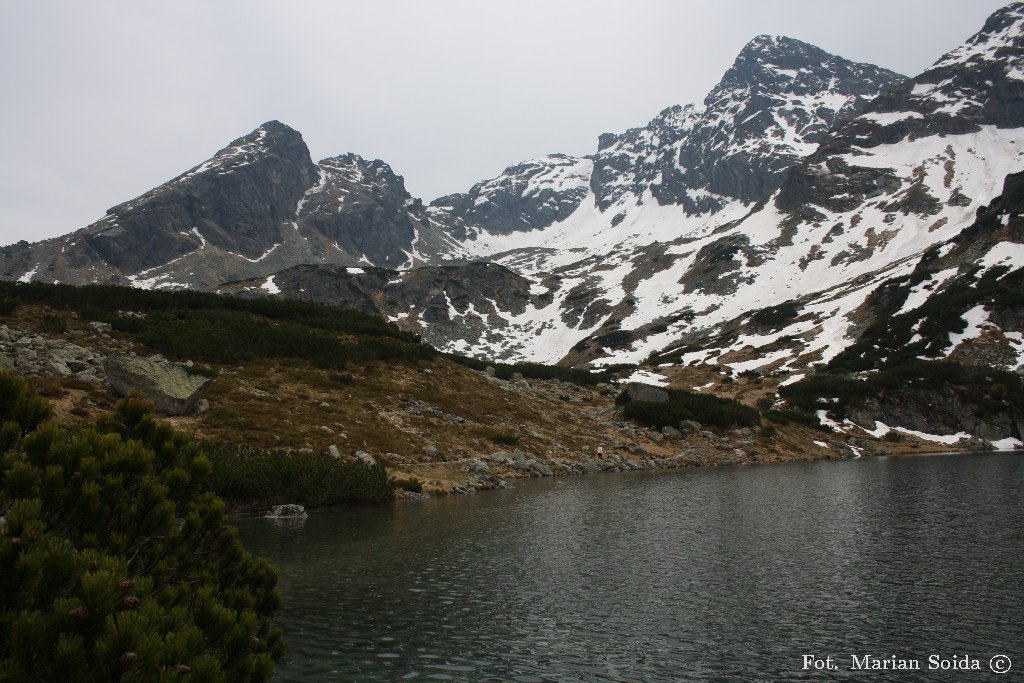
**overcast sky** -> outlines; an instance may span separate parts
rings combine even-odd
[[[0,244],[44,239],[81,228],[104,215],[107,208],[134,197],[180,174],[267,120],[277,119],[301,131],[314,160],[349,152],[384,160],[404,178],[411,193],[426,200],[462,190],[518,161],[554,152],[582,155],[595,152],[598,134],[642,125],[667,106],[702,101],[749,39],[759,34],[788,35],[847,58],[915,75],[981,28],[987,15],[1006,3],[994,0],[707,0],[374,0],[176,0],[169,2],[94,0],[0,0]]]

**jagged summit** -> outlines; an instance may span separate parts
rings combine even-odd
[[[563,154],[551,154],[540,158],[524,161],[508,167],[498,177],[477,183],[468,192],[441,197],[431,202],[430,211],[437,221],[446,224],[450,235],[462,240],[474,239],[482,232],[501,235],[544,228],[568,217],[576,210],[587,195],[593,164],[592,159],[575,157]]]
[[[856,63],[799,40],[784,36],[761,35],[753,39],[743,48],[730,68],[705,100],[705,106],[712,107],[724,97],[741,92],[751,95],[766,94],[773,96],[787,95],[804,96],[831,91],[841,92],[848,96],[860,97],[844,104],[847,110],[857,109],[864,101],[877,97],[879,81],[889,84],[902,80],[905,76],[870,64]]]
[[[963,44],[945,55],[933,65],[931,69],[938,69],[959,64],[977,66],[987,62],[1012,62],[1021,56],[1021,36],[1024,23],[1024,2],[1014,2],[993,13],[987,20],[982,29]],[[1009,66],[1008,70],[1016,71],[1015,66]]]
[[[548,206],[560,208],[538,216],[536,212],[524,213],[517,203],[525,200],[525,165],[510,167],[502,176],[478,185],[465,195],[452,195],[433,202],[432,210],[457,217],[457,238],[474,240],[466,248],[481,256],[517,249],[553,246],[605,248],[624,239],[620,225],[650,223],[660,207],[681,207],[686,219],[653,235],[649,229],[636,238],[673,239],[700,225],[711,229],[742,216],[752,204],[780,186],[788,169],[815,149],[818,142],[836,122],[857,112],[868,99],[905,77],[867,64],[857,64],[791,38],[762,36],[751,41],[702,104],[668,106],[645,126],[599,137],[597,152],[590,158],[589,195],[581,182],[569,183],[545,197]],[[500,225],[487,210],[491,204],[480,196],[482,187],[502,187],[500,206],[504,207]],[[581,179],[587,164],[575,161],[574,177]]]
[[[395,173],[388,164],[380,160],[367,160],[356,154],[349,153],[320,160],[318,182],[305,193],[296,210],[297,227],[308,239],[319,239],[327,252],[335,252],[332,262],[398,266],[422,260],[412,254],[413,245],[425,225],[424,208],[420,200],[412,198],[406,189],[403,178]]]
[[[705,113],[680,149],[677,179],[688,187],[703,187],[714,194],[737,198],[746,203],[757,201],[780,185],[785,172],[796,160],[812,152],[825,133],[840,120],[851,115],[886,88],[904,79],[903,75],[871,65],[855,63],[798,40],[785,37],[761,36],[747,44],[730,68],[704,101]]]
[[[31,256],[35,279],[67,282],[106,282],[139,284],[150,281],[153,272],[166,270],[169,263],[222,271],[217,267],[180,261],[191,255],[204,255],[218,261],[256,262],[280,240],[280,226],[290,218],[298,200],[317,173],[300,133],[274,120],[231,142],[206,161],[162,185],[134,199],[111,208],[103,218],[74,234],[40,243]],[[172,281],[189,283],[187,276]]]

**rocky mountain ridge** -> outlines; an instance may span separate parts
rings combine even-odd
[[[1021,56],[1023,6],[1019,2],[996,13],[976,36],[915,78],[892,85],[854,117],[843,119],[822,139],[816,151],[792,167],[775,193],[730,215],[728,208],[694,225],[685,216],[666,214],[672,208],[648,203],[617,225],[616,239],[601,245],[599,234],[570,219],[546,232],[546,245],[564,247],[556,252],[537,250],[498,255],[497,260],[538,282],[546,275],[577,277],[576,286],[591,287],[589,302],[604,303],[605,319],[594,328],[574,328],[581,333],[566,362],[636,362],[654,355],[668,362],[726,364],[737,370],[784,371],[831,359],[859,335],[858,309],[882,279],[910,271],[930,246],[943,244],[973,222],[977,211],[999,193],[1006,175],[1021,170]],[[794,308],[793,324],[770,331],[752,322],[752,313],[781,306]],[[529,351],[541,356],[545,332],[523,325],[524,332],[535,334]]]
[[[158,288],[195,287],[252,296],[283,296],[350,305],[382,315],[445,350],[502,359],[587,364],[651,361],[667,366],[711,366],[799,377],[812,363],[827,363],[855,343],[872,320],[868,298],[886,281],[913,273],[929,250],[947,248],[1001,190],[1005,177],[1024,168],[1024,4],[1014,3],[994,14],[978,34],[913,79],[839,58],[793,39],[760,36],[749,43],[703,104],[669,107],[644,127],[601,138],[596,153],[586,158],[552,155],[509,167],[501,176],[424,206],[385,163],[344,155],[313,164],[299,134],[274,121],[231,144],[208,161],[74,234],[40,244],[7,246],[0,257],[0,274],[7,279],[121,283]],[[1016,241],[971,246],[974,259],[1020,264]]]
[[[693,231],[709,232],[747,213],[759,187],[777,187],[785,174],[835,122],[854,113],[866,99],[903,77],[872,66],[852,63],[795,40],[762,36],[752,41],[701,106],[669,107],[644,128],[602,137],[596,154],[589,160],[557,155],[512,166],[497,178],[477,184],[466,194],[438,198],[426,209],[432,221],[460,239],[467,255],[497,261],[518,274],[501,298],[472,292],[451,298],[449,289],[460,290],[463,272],[448,270],[454,279],[433,288],[434,299],[413,301],[396,294],[402,274],[394,274],[376,310],[444,348],[508,359],[520,358],[556,363],[588,336],[603,337],[612,332],[630,309],[631,292],[665,253],[663,243]],[[280,294],[331,302],[302,282],[294,281]],[[234,283],[229,290],[260,293],[263,282]],[[730,165],[748,170],[739,185],[739,172],[717,174]],[[759,171],[751,172],[754,155],[761,159]],[[515,306],[502,305],[515,292]]]

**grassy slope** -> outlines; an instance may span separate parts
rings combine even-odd
[[[712,464],[723,460],[767,462],[834,457],[838,451],[813,444],[831,436],[796,425],[780,428],[770,437],[758,432],[741,443],[731,430],[718,430],[743,452],[697,435],[654,440],[648,428],[624,422],[614,403],[617,390],[592,386],[583,387],[553,380],[527,380],[528,387],[492,378],[438,355],[428,359],[349,362],[343,369],[319,367],[310,361],[292,358],[255,358],[235,363],[209,364],[217,378],[206,394],[212,408],[203,415],[171,419],[175,425],[201,438],[226,439],[265,448],[309,448],[320,452],[335,444],[346,457],[364,449],[385,462],[396,479],[419,477],[427,491],[446,492],[469,477],[463,470],[469,458],[517,448],[546,460],[577,462],[593,454],[598,446],[649,467],[649,461],[687,454],[678,464]],[[35,303],[21,303],[2,323],[107,352],[133,350],[144,355],[153,354],[131,332],[96,333],[73,311]],[[115,400],[104,388],[75,380],[42,376],[33,379],[41,392],[53,401],[57,420],[71,423],[90,420],[111,407]],[[732,395],[749,404],[775,388],[761,381],[741,379],[731,384],[719,384],[707,391]],[[681,368],[674,371],[673,384],[687,389],[705,383],[704,370]],[[46,317],[65,317],[68,331],[60,334],[44,331]],[[526,475],[523,471],[495,465],[490,473],[503,478]],[[897,449],[934,450],[926,445],[902,444]],[[337,331],[338,338],[351,341],[353,336]],[[431,445],[439,451],[436,457],[427,454]]]

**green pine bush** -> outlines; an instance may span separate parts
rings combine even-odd
[[[247,509],[266,509],[279,503],[297,503],[308,506],[367,504],[387,502],[393,499],[395,486],[382,465],[371,467],[359,462],[338,460],[319,453],[280,449],[266,450],[226,441],[203,442],[203,451],[213,464],[213,471],[209,480],[210,488],[219,496]]]
[[[670,389],[668,402],[628,401],[628,393],[624,392],[625,396],[620,395],[617,404],[624,405],[623,413],[625,417],[659,429],[666,426],[678,426],[683,420],[694,420],[704,425],[728,428],[735,427],[751,427],[760,424],[760,416],[756,410],[732,399],[674,389]]]
[[[0,681],[171,681],[267,681],[284,647],[281,632],[269,619],[281,606],[275,569],[247,553],[227,519],[222,501],[205,489],[211,463],[185,435],[154,419],[149,405],[139,399],[128,399],[93,427],[68,431],[46,421],[50,407],[23,381],[9,373],[0,373],[0,632]]]

